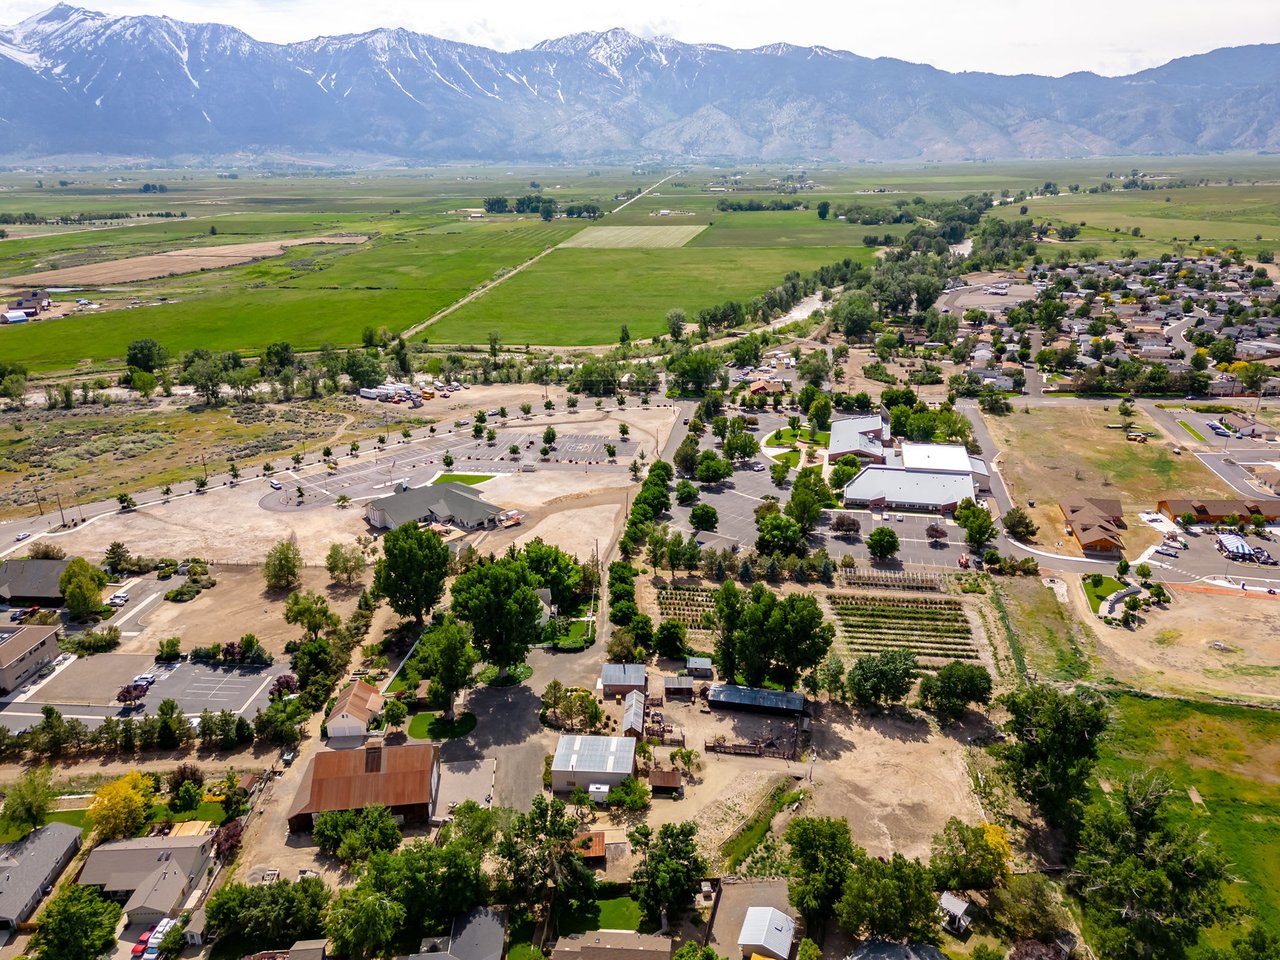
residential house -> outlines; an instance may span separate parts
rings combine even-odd
[[[687,658],[686,665],[686,671],[689,677],[712,679],[714,675],[713,665],[710,657],[692,656]]]
[[[384,698],[377,688],[363,680],[357,680],[339,691],[333,708],[325,720],[325,728],[328,738],[363,737],[367,731],[371,721],[375,719],[382,710]]]
[[[551,960],[670,960],[675,950],[675,940],[669,937],[618,930],[600,930],[578,935],[561,936],[556,942],[551,954]]]
[[[113,841],[101,844],[90,853],[77,881],[80,885],[96,887],[107,898],[123,902],[123,910],[130,924],[151,925],[166,917],[177,916],[203,882],[213,854],[213,833],[207,832],[199,835],[150,837]]]
[[[419,952],[410,956],[405,960],[501,960],[504,951],[507,917],[504,911],[485,906],[478,906],[467,913],[454,917],[448,937],[428,938],[422,941]]]
[[[603,799],[608,790],[635,773],[635,740],[629,737],[588,736],[583,735],[561,735],[554,754],[551,769],[553,793],[568,793],[580,788],[587,789],[594,799]]]
[[[469,485],[455,482],[444,482],[413,488],[402,485],[396,493],[371,502],[366,509],[366,519],[370,526],[377,528],[395,528],[407,523],[437,523],[456,526],[464,530],[471,530],[497,527],[505,511],[487,501]]]
[[[351,750],[322,751],[313,756],[297,789],[288,817],[290,832],[310,831],[315,814],[339,810],[357,810],[369,805],[383,805],[410,822],[430,822],[439,793],[441,768],[438,748],[429,742],[392,746],[368,746]]]
[[[1235,413],[1230,413],[1220,417],[1220,422],[1230,430],[1243,436],[1263,440],[1273,440],[1280,436],[1280,432],[1253,418]]]
[[[81,846],[81,832],[78,827],[60,822],[53,822],[35,829],[20,841],[0,845],[0,932],[12,930],[29,919],[45,895],[46,890],[54,886],[58,878]]]
[[[789,960],[795,938],[796,924],[794,919],[781,911],[771,907],[751,907],[747,909],[738,938],[740,953],[745,957],[765,957],[771,960]]]

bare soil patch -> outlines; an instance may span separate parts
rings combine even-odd
[[[1261,701],[1280,700],[1280,599],[1262,594],[1185,588],[1177,584],[1170,586],[1175,601],[1166,609],[1145,613],[1142,624],[1131,630],[1104,626],[1080,607],[1084,602],[1078,589],[1072,591],[1072,599],[1081,620],[1087,622],[1098,638],[1097,650],[1108,673],[1144,688],[1173,693],[1210,693]]]
[[[172,251],[140,257],[127,258],[90,265],[39,272],[5,279],[3,283],[11,288],[53,286],[85,287],[106,284],[139,281],[174,275],[222,268],[280,255],[293,246],[313,244],[361,244],[368,238],[361,235],[335,235],[204,247]]]

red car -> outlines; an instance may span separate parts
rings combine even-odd
[[[132,956],[137,957],[141,956],[145,951],[151,936],[156,928],[154,925],[143,932],[134,946],[131,951]]]

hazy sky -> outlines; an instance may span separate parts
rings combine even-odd
[[[1280,42],[1280,11],[1276,0],[1234,0],[1225,7],[1199,0],[1166,0],[1155,5],[1127,5],[1108,0],[1077,0],[1062,7],[1031,0],[847,0],[791,5],[747,0],[553,0],[547,4],[520,0],[480,0],[471,3],[412,0],[166,0],[81,0],[83,5],[110,13],[159,14],[185,20],[229,22],[259,39],[280,42],[396,26],[504,50],[526,47],[540,40],[580,31],[622,27],[644,36],[665,35],[689,42],[714,42],[736,47],[751,47],[777,41],[846,49],[865,56],[889,56],[955,70],[1055,74],[1087,69],[1106,75],[1126,74],[1178,57],[1236,44]],[[53,0],[0,0],[0,23],[13,23],[50,6]]]

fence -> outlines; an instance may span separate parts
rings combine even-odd
[[[704,751],[708,753],[719,753],[738,756],[747,756],[766,757],[794,761],[799,759],[799,751],[798,740],[794,738],[788,746],[767,745],[763,743],[718,743],[714,741],[704,741]]]
[[[937,574],[909,572],[868,572],[856,571],[844,573],[843,579],[846,585],[876,588],[927,591],[940,592],[943,588],[943,577]]]

